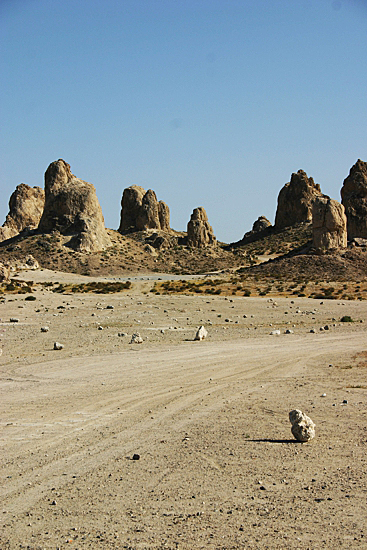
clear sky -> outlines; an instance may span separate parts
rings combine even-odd
[[[367,0],[0,0],[0,225],[5,220],[10,194],[20,182],[43,186],[43,175],[49,163],[63,157],[77,177],[95,184],[107,227],[118,228],[122,190],[134,183],[153,190],[170,207],[172,228],[184,231],[193,208],[203,205],[218,239],[227,242],[239,240],[259,215],[266,215],[273,224],[278,192],[300,167],[320,185],[323,192],[339,200],[341,184],[358,158],[367,161]]]

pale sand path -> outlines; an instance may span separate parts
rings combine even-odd
[[[262,435],[264,439],[274,437],[273,416],[277,419],[278,438],[286,444],[290,437],[289,408],[305,406],[318,400],[323,407],[317,380],[324,378],[329,363],[346,358],[366,349],[366,335],[362,330],[342,338],[337,333],[324,334],[316,345],[312,335],[295,336],[285,341],[277,338],[212,342],[189,342],[152,349],[146,345],[113,355],[61,359],[19,367],[12,378],[2,380],[1,420],[2,438],[1,498],[5,512],[4,548],[15,548],[20,543],[36,542],[45,548],[63,547],[73,525],[77,526],[79,539],[72,548],[124,548],[122,537],[131,548],[179,547],[184,548],[232,548],[265,546],[269,539],[251,539],[248,531],[229,530],[223,522],[223,533],[219,533],[221,524],[212,517],[199,537],[196,528],[187,532],[182,541],[181,529],[156,514],[163,509],[172,516],[172,508],[184,515],[193,504],[182,502],[182,480],[186,478],[187,486],[194,482],[191,492],[199,490],[194,480],[204,461],[209,475],[214,471],[224,475],[222,451],[227,447],[237,420],[228,418],[226,429],[213,447],[203,454],[196,467],[189,455],[181,456],[182,436],[200,430],[204,434],[217,427],[222,409],[256,407],[251,417],[253,423],[243,427],[251,439]],[[233,484],[229,477],[228,485],[210,483],[202,510],[212,504],[219,508],[234,496]],[[292,539],[285,544],[274,532],[270,548],[306,548],[309,541]],[[100,493],[109,475],[119,480],[119,489],[124,496],[116,509],[117,494],[107,488]],[[305,386],[309,375],[314,387],[292,397],[288,389],[301,380]],[[141,532],[127,526],[127,510],[139,517],[143,526]],[[97,518],[81,512],[91,507],[91,487],[94,495],[99,494]],[[161,489],[170,492],[169,503],[153,503],[164,497],[152,498]],[[323,535],[330,544],[337,535],[335,529],[323,527]],[[88,543],[100,528],[106,544]],[[279,529],[292,522],[291,515],[278,519]],[[327,445],[322,425],[316,420],[319,438]],[[319,470],[324,458],[316,453],[313,468]],[[269,399],[270,413],[258,404],[265,396]],[[126,461],[134,452],[142,455],[139,462]],[[300,450],[318,448],[316,439],[310,446],[296,446]],[[199,543],[199,538],[212,528],[214,534]],[[243,447],[244,439],[236,437],[238,450]],[[283,450],[278,459],[280,469],[284,458]],[[178,456],[181,462],[179,470],[174,462]],[[50,506],[54,493],[57,504]],[[310,533],[313,549],[317,546]],[[170,490],[164,487],[170,478]],[[177,476],[182,467],[186,474]],[[295,446],[290,449],[293,461]],[[244,516],[239,524],[247,523]],[[217,459],[214,448],[219,449]]]

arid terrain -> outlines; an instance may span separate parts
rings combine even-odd
[[[366,548],[367,486],[366,376],[367,360],[365,283],[333,287],[334,300],[302,297],[300,286],[287,284],[282,292],[274,286],[261,296],[254,280],[250,297],[238,289],[238,281],[221,285],[221,294],[192,292],[183,285],[201,282],[189,276],[174,284],[168,275],[131,275],[129,288],[107,294],[81,291],[80,285],[96,280],[75,274],[38,270],[20,273],[17,279],[32,282],[27,292],[7,291],[0,306],[2,347],[1,366],[1,480],[2,512],[0,547],[5,549],[108,548],[152,549],[161,548],[236,548]],[[294,407],[306,412],[316,424],[316,438],[307,444],[298,443],[291,434],[288,414]],[[208,331],[207,340],[194,342],[196,330],[202,324]],[[139,332],[144,342],[130,345],[132,334]],[[351,291],[357,292],[360,300],[351,299]],[[54,341],[65,347],[54,351]]]

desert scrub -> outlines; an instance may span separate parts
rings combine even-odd
[[[354,322],[354,321],[351,316],[347,315],[345,315],[339,320],[342,322]]]

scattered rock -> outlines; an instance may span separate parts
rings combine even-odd
[[[134,333],[131,338],[130,344],[139,344],[143,343],[143,340],[140,334],[141,333]]]
[[[140,459],[140,455],[136,453],[134,453],[132,457],[132,460],[138,460]]]
[[[44,326],[42,327],[41,328],[41,332],[45,333],[49,331],[49,327],[48,326]]]
[[[207,215],[205,210],[202,206],[194,209],[189,222],[187,226],[187,245],[190,246],[199,248],[211,246],[216,246],[216,239],[212,228],[209,224]]]
[[[303,442],[307,442],[315,437],[315,425],[313,421],[306,415],[301,411],[296,409],[289,412],[289,419],[292,425],[291,430],[292,434],[298,441]]]
[[[196,335],[194,339],[200,341],[206,338],[208,334],[208,333],[204,326],[200,326],[196,333]]]
[[[344,206],[335,200],[324,197],[317,197],[314,201],[312,208],[312,219],[313,245],[319,253],[324,253],[332,250],[336,250],[347,247],[347,219],[344,210]]]
[[[280,330],[274,330],[270,332],[270,335],[279,335],[281,334]]]
[[[57,350],[62,350],[64,347],[64,345],[58,342],[54,342],[54,348],[52,349]]]
[[[293,334],[294,332],[294,331],[290,329],[286,329],[285,332],[285,334]]]
[[[315,184],[312,177],[308,178],[306,173],[301,169],[296,173],[292,173],[290,182],[284,185],[278,196],[278,202],[275,220],[275,227],[280,229],[294,225],[303,222],[310,222],[312,219],[312,207],[314,200],[318,197],[323,197],[319,184]]]
[[[57,230],[64,235],[70,235],[71,239],[68,244],[77,250],[83,252],[92,252],[102,250],[111,244],[110,240],[104,225],[104,220],[99,202],[93,185],[75,177],[71,172],[70,167],[64,160],[60,159],[51,163],[45,173],[45,207],[39,225],[39,231],[47,233]]]
[[[11,317],[10,320],[11,323],[18,323],[19,321],[19,319],[17,318]]]

